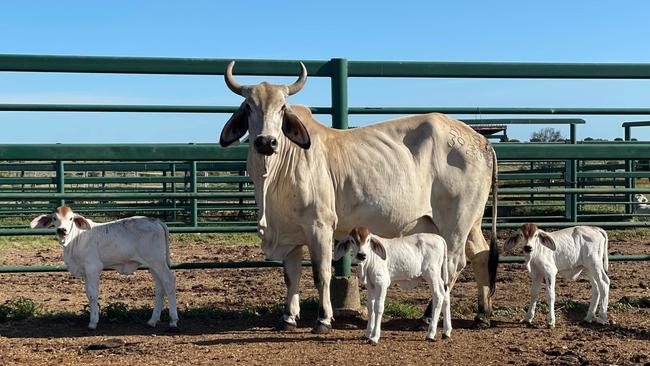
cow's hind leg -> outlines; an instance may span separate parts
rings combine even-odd
[[[309,245],[309,249],[312,262],[312,267],[315,285],[319,293],[319,297],[318,320],[312,332],[318,334],[325,334],[331,331],[331,324],[333,317],[333,311],[330,299],[330,284],[331,276],[332,246],[333,228],[322,222],[317,222],[307,230]]]
[[[299,296],[299,289],[301,273],[301,263],[303,255],[302,246],[295,247],[283,261],[284,277],[284,281],[287,288],[287,293],[285,309],[278,327],[279,330],[292,331],[296,329],[300,311]]]
[[[489,294],[490,290],[489,259],[489,247],[481,231],[479,220],[471,229],[466,244],[466,255],[470,262],[474,273],[478,291],[478,312],[475,318],[476,325],[480,327],[489,327],[492,308],[491,299]]]

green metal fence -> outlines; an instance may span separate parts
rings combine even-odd
[[[136,211],[171,213],[170,224],[172,232],[254,231],[254,221],[239,220],[203,223],[199,212],[254,211],[249,183],[242,170],[247,148],[243,145],[224,149],[212,144],[102,145],[40,145],[0,145],[0,172],[23,168],[23,177],[0,177],[0,201],[5,204],[0,210],[10,212],[9,204],[19,208],[32,208],[32,212],[44,207],[67,202],[91,212],[100,206],[107,212]],[[577,144],[576,129],[580,122],[572,122],[568,144],[495,144],[501,164],[519,166],[541,162],[556,162],[557,170],[544,172],[517,171],[501,173],[501,180],[520,185],[501,188],[505,204],[525,196],[534,203],[564,206],[563,214],[541,225],[559,227],[573,225],[580,221],[607,227],[647,226],[646,222],[620,220],[631,216],[632,210],[630,195],[644,190],[634,188],[634,180],[649,175],[633,171],[631,162],[650,156],[650,145],[642,143]],[[332,59],[304,61],[311,77],[328,77],[331,82],[331,105],[311,107],[315,114],[331,114],[334,128],[347,128],[349,114],[402,114],[436,112],[452,114],[514,115],[650,115],[650,108],[554,108],[466,107],[349,107],[347,94],[349,77],[486,78],[611,79],[650,79],[650,64],[452,63],[426,62],[364,62]],[[35,72],[223,75],[229,59],[208,59],[0,55],[0,72]],[[166,105],[0,104],[0,111],[99,112],[190,113],[232,113],[236,106]],[[294,76],[298,61],[259,60],[237,60],[237,73],[243,75]],[[588,199],[595,195],[627,208],[624,215],[603,222],[580,214],[579,208],[593,203]],[[70,176],[73,171],[115,172],[130,169],[145,173],[160,172],[158,176],[123,177],[107,176],[80,177]],[[48,230],[32,231],[18,227],[0,228],[0,235],[48,234]],[[624,167],[615,171],[581,170],[579,166],[602,165],[604,160]],[[24,171],[52,171],[52,176],[24,177]],[[501,228],[516,227],[520,223],[513,221],[498,222]],[[601,180],[596,187],[581,183],[581,179]],[[138,185],[133,191],[126,187],[114,189],[117,184]],[[625,179],[625,188],[620,188],[616,179]],[[83,184],[102,186],[84,190]],[[146,184],[159,186],[147,191]],[[210,190],[203,190],[201,184],[207,184]],[[208,177],[199,176],[200,172],[207,172]],[[491,123],[486,120],[469,123]]]

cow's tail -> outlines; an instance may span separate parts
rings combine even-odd
[[[171,268],[172,262],[171,263],[170,252],[170,235],[168,227],[165,223],[160,220],[158,220],[159,223],[163,229],[166,245],[166,259],[168,267]]]
[[[497,223],[498,186],[498,165],[496,153],[493,147],[491,147],[492,153],[492,178],[491,182],[492,196],[492,221],[491,236],[489,250],[488,270],[489,272],[489,296],[492,297],[496,290],[496,281],[499,258],[499,252],[497,238],[497,231],[496,227]]]
[[[600,228],[598,228],[600,233],[604,238],[604,250],[602,259],[603,261],[603,265],[606,272],[608,272],[609,261],[608,258],[608,235],[606,231]]]

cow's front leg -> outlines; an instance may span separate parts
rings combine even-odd
[[[287,290],[287,295],[285,308],[279,325],[279,330],[292,331],[296,329],[300,311],[299,298],[299,289],[301,273],[302,252],[302,246],[298,246],[292,250],[284,260],[283,264],[284,268],[284,279]]]
[[[316,222],[309,230],[308,234],[310,255],[311,257],[314,283],[319,293],[319,299],[318,320],[312,332],[318,334],[325,334],[330,332],[332,328],[331,323],[333,319],[333,311],[330,299],[330,288],[333,232],[332,227],[320,222]]]

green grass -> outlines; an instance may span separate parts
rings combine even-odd
[[[74,321],[86,321],[89,315],[87,304],[81,312],[64,311],[60,312],[46,312],[41,305],[28,298],[18,297],[9,300],[0,306],[0,323],[10,321],[16,321],[34,318],[45,318],[53,320]],[[179,318],[184,319],[248,319],[258,317],[270,316],[279,317],[283,312],[284,304],[278,304],[270,306],[258,306],[241,309],[227,309],[221,308],[214,304],[210,304],[193,308],[179,309]],[[100,307],[100,319],[105,322],[145,322],[150,318],[152,311],[151,306],[134,307],[122,302],[113,302]],[[318,307],[318,301],[314,299],[307,299],[300,302],[301,311],[315,312]],[[168,317],[168,311],[166,308],[163,312],[163,317]]]
[[[21,297],[13,298],[0,305],[0,322],[15,320],[22,320],[38,316],[43,313],[42,306],[29,298]]]
[[[390,302],[386,301],[384,308],[384,315],[392,318],[407,319],[417,319],[423,317],[423,310],[411,304],[396,302]]]

